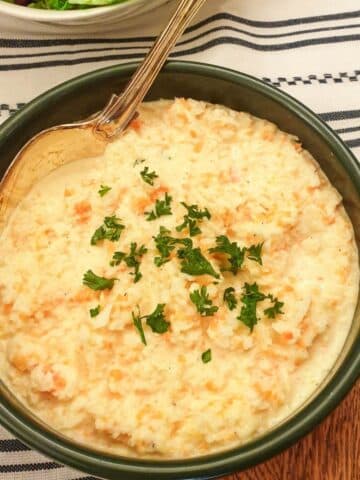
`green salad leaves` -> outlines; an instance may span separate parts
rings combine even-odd
[[[74,10],[90,8],[111,5],[129,2],[129,0],[37,0],[35,1],[30,1],[25,5],[32,8],[52,10]]]

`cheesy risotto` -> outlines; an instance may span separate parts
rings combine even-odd
[[[219,106],[191,100],[145,102],[138,117],[122,137],[107,146],[104,156],[71,163],[58,169],[37,184],[16,209],[1,237],[0,280],[0,378],[25,405],[52,427],[75,440],[95,448],[122,455],[164,458],[185,458],[239,445],[273,427],[297,409],[313,392],[331,368],[341,350],[351,324],[358,291],[358,260],[352,226],[343,208],[341,197],[297,138],[283,132],[269,122]]]

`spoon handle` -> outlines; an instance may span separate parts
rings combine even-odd
[[[112,97],[101,113],[96,117],[95,126],[95,131],[110,138],[119,134],[125,129],[136,115],[137,108],[144,98],[157,76],[169,55],[170,52],[194,16],[205,2],[207,0],[180,0],[177,8],[165,29],[157,39],[145,58],[136,71],[125,89],[120,96],[114,95]]]

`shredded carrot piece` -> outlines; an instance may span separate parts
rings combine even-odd
[[[4,305],[3,303],[2,310],[5,315],[11,313],[13,306],[13,302],[5,304]]]
[[[143,123],[139,120],[141,119],[136,118],[130,123],[129,128],[131,128],[137,132],[139,132],[141,128],[142,124]]]
[[[75,204],[74,207],[75,213],[79,215],[82,215],[91,211],[91,205],[88,201],[84,200]]]
[[[85,223],[89,220],[91,213],[92,209],[91,204],[86,200],[84,200],[79,202],[74,205],[74,210],[75,214],[77,217],[77,222],[80,223]]]
[[[283,335],[284,339],[289,340],[293,339],[293,333],[291,332],[284,332]]]

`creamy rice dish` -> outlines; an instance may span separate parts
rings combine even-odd
[[[86,445],[118,454],[143,457],[180,458],[195,456],[242,444],[284,420],[312,394],[330,370],[340,352],[350,328],[357,298],[359,277],[358,258],[352,226],[344,210],[341,197],[297,138],[285,133],[267,121],[222,107],[192,100],[146,102],[141,108],[139,116],[121,138],[109,144],[103,156],[67,164],[41,180],[21,202],[1,235],[0,282],[0,373],[1,379],[27,407],[56,430]]]

